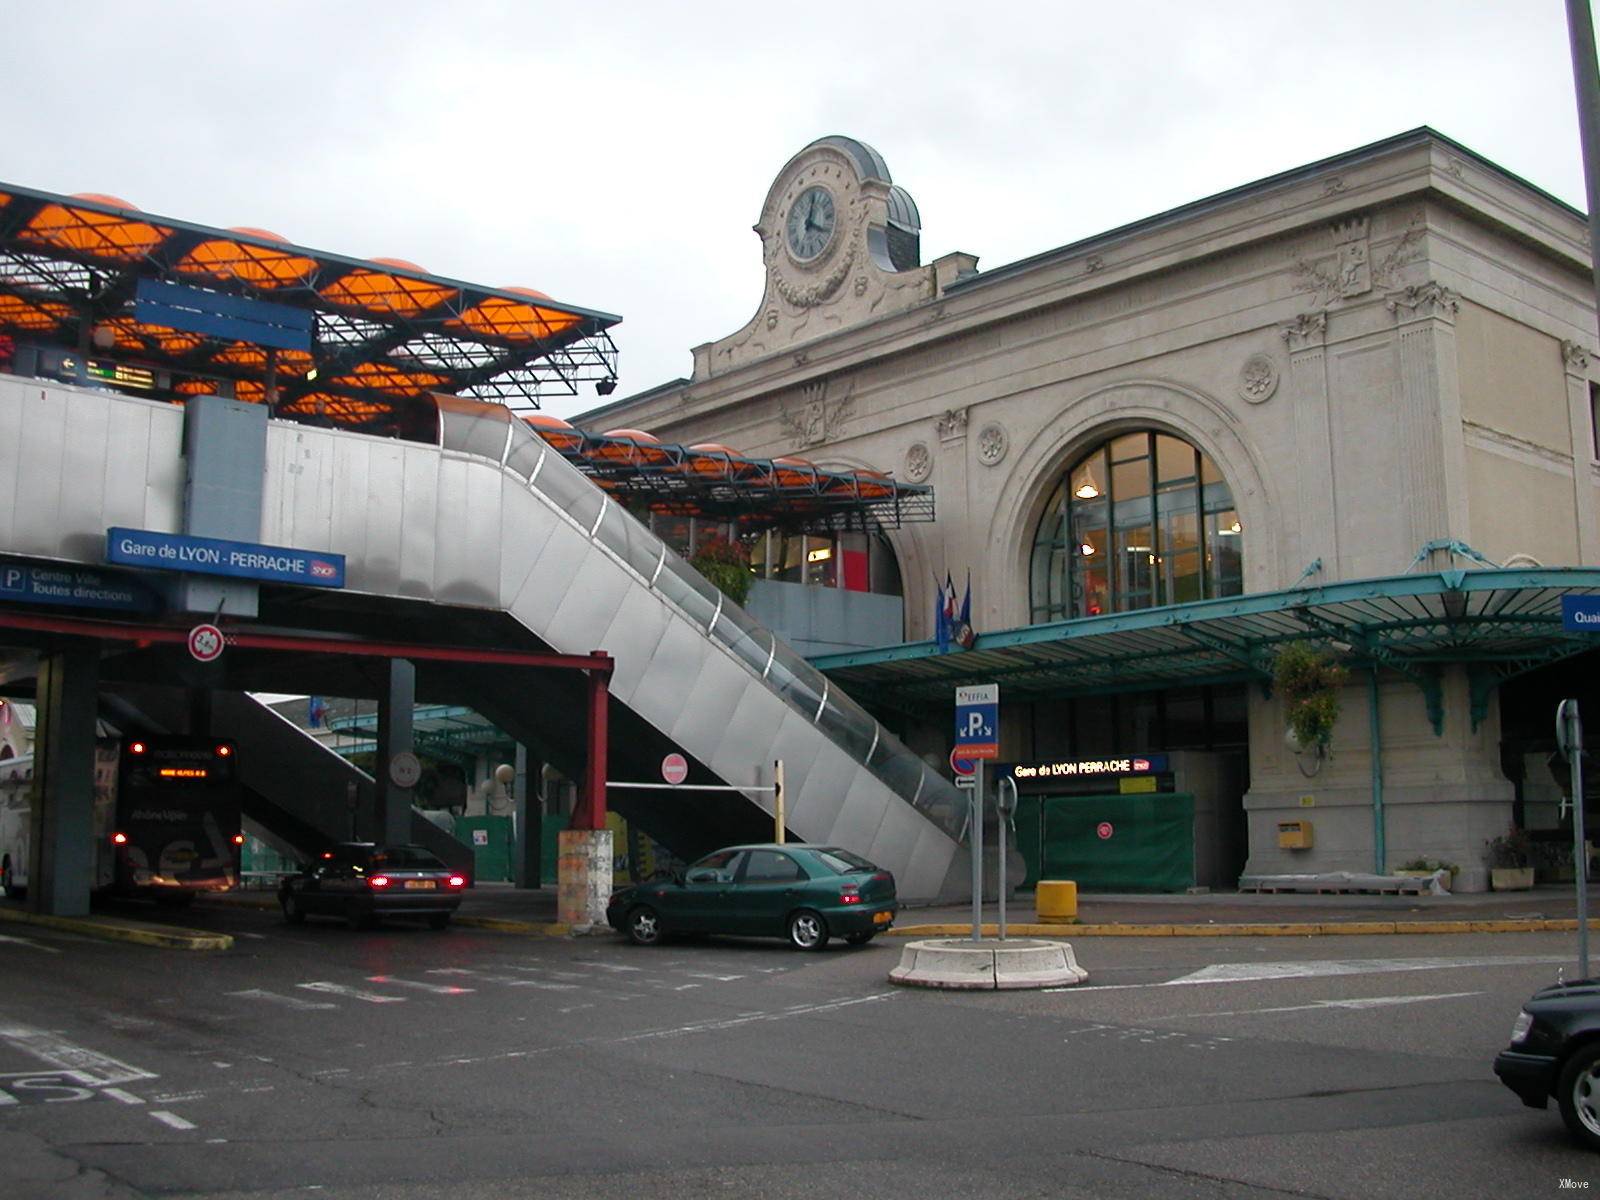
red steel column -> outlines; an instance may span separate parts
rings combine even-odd
[[[608,656],[597,650],[592,657],[601,661],[587,672],[588,703],[587,746],[583,801],[580,814],[575,815],[573,828],[593,830],[605,829],[606,820],[606,782],[608,755],[608,685],[612,664]]]

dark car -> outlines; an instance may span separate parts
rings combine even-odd
[[[324,851],[298,874],[284,878],[279,889],[279,901],[286,921],[301,924],[308,915],[339,916],[354,928],[366,927],[383,917],[421,917],[434,929],[444,929],[459,905],[467,880],[421,846],[341,843]]]
[[[652,945],[668,934],[697,933],[784,937],[801,950],[821,950],[834,935],[860,946],[892,926],[897,910],[894,875],[846,849],[826,846],[777,843],[729,847],[705,856],[677,875],[617,890],[608,902],[607,921],[638,945]]]
[[[1510,1044],[1494,1061],[1495,1074],[1530,1107],[1545,1108],[1553,1095],[1573,1139],[1593,1150],[1600,1150],[1600,981],[1587,979],[1555,984],[1539,991],[1525,1003],[1514,1024]]]

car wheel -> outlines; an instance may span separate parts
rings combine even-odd
[[[847,935],[846,939],[847,943],[853,946],[863,946],[870,942],[876,935],[876,931],[870,932],[858,933]]]
[[[305,913],[298,899],[291,894],[286,894],[281,899],[282,910],[285,921],[290,924],[302,924],[305,920]]]
[[[427,917],[427,922],[430,928],[436,930],[445,930],[449,925],[451,918],[449,914],[434,914]]]
[[[662,932],[659,914],[648,905],[642,905],[633,909],[628,915],[626,929],[629,938],[635,945],[646,946],[657,944],[661,940]]]
[[[817,913],[811,910],[799,910],[790,916],[788,923],[788,936],[792,945],[801,950],[813,951],[823,949],[829,941],[829,933],[824,919]]]
[[[20,899],[26,890],[14,884],[11,861],[8,855],[0,865],[0,887],[8,899]]]
[[[1565,1064],[1559,1077],[1557,1093],[1561,1115],[1573,1137],[1591,1150],[1600,1150],[1600,1043],[1591,1043],[1579,1048]]]

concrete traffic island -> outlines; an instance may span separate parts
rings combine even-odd
[[[998,939],[943,938],[908,942],[904,947],[899,965],[889,973],[889,981],[900,985],[948,989],[1028,989],[1069,986],[1082,982],[1089,974],[1077,964],[1071,947],[1067,942],[1036,939]]]

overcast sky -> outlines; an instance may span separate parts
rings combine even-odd
[[[691,373],[690,348],[741,328],[762,299],[762,255],[752,227],[773,178],[790,157],[817,137],[844,133],[874,146],[921,209],[923,261],[961,249],[991,269],[1213,193],[1427,124],[1579,208],[1584,188],[1562,0],[1349,0],[1121,0],[1117,3],[701,3],[273,2],[256,4],[13,0],[6,5],[0,75],[11,115],[0,155],[0,180],[53,191],[113,193],[148,211],[207,224],[263,226],[310,247],[359,256],[397,256],[471,283],[534,286],[563,301],[621,315],[619,398]],[[592,394],[546,403],[563,416],[599,403]]]

